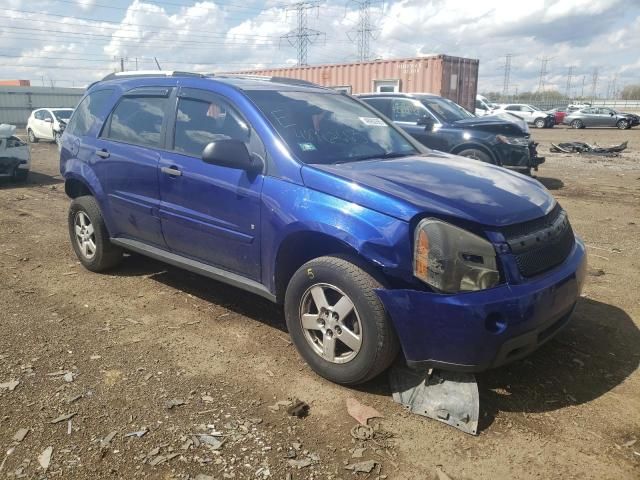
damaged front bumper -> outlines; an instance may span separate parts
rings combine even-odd
[[[506,168],[527,173],[532,170],[538,170],[538,166],[545,162],[545,157],[539,157],[537,150],[537,142],[529,141],[527,145],[507,144],[499,144],[496,148],[500,161],[500,165]]]
[[[568,323],[582,289],[586,268],[586,255],[583,243],[578,238],[571,253],[562,264],[550,271],[519,283],[506,283],[492,289],[454,294],[443,294],[409,289],[387,290],[381,289],[377,292],[396,329],[408,364],[413,367],[475,372],[497,367],[526,356],[551,338]]]

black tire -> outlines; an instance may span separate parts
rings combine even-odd
[[[35,136],[34,132],[30,129],[28,129],[27,133],[29,142],[32,143],[38,143],[39,139]]]
[[[630,122],[624,119],[620,119],[616,124],[617,128],[623,130],[631,128],[630,126]]]
[[[81,196],[74,199],[71,203],[68,215],[68,223],[70,240],[75,253],[84,267],[93,272],[100,272],[113,268],[121,261],[123,252],[122,249],[114,245],[110,242],[109,235],[100,210],[94,197],[90,196]],[[93,228],[93,240],[95,247],[93,255],[89,256],[85,255],[81,249],[80,242],[76,235],[75,227],[77,218],[81,211],[90,220],[90,224]]]
[[[544,128],[547,126],[544,118],[539,118],[534,121],[534,125],[539,129]]]
[[[26,179],[27,181],[29,171],[24,169],[16,168],[13,173],[13,174],[12,178],[14,182],[21,182],[19,183],[26,182]]]
[[[582,121],[577,119],[571,122],[570,126],[575,129],[580,129],[584,128],[584,125]]]
[[[370,274],[366,266],[361,266],[357,260],[346,256],[326,256],[311,260],[298,269],[291,279],[286,290],[284,308],[289,333],[299,353],[316,373],[329,380],[341,384],[354,385],[368,381],[381,373],[388,368],[397,356],[399,349],[397,337],[383,306],[374,290],[384,286]],[[301,314],[304,300],[311,288],[320,285],[335,286],[351,300],[359,318],[361,327],[361,341],[360,348],[353,358],[343,363],[333,363],[325,359],[315,351],[305,335],[305,330],[302,326]]]
[[[463,157],[470,158],[484,162],[493,164],[494,163],[490,156],[485,152],[481,150],[472,148],[470,149],[466,149],[461,151],[456,154]]]

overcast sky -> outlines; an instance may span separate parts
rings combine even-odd
[[[225,71],[296,64],[296,50],[280,37],[296,27],[295,12],[286,10],[295,0],[39,0],[33,3],[22,0],[0,0],[0,78],[27,78],[35,85],[82,86],[120,68],[120,57],[124,57],[126,69],[141,69],[156,68],[152,57],[157,57],[163,69],[209,71]],[[524,0],[418,0],[372,1],[371,19],[376,30],[372,32],[371,51],[374,58],[412,57],[437,53],[480,59],[480,91],[502,90],[505,55],[512,54],[511,91],[537,90],[542,57],[549,57],[545,83],[547,89],[566,90],[568,66],[573,66],[573,93],[579,95],[585,77],[585,94],[590,94],[594,69],[598,68],[598,92],[603,96],[612,87],[614,76],[617,89],[628,83],[640,83],[640,2],[635,0]],[[347,0],[328,0],[308,12],[309,28],[324,32],[308,49],[308,64],[349,62],[357,60],[357,47],[352,41],[358,22],[357,3]]]

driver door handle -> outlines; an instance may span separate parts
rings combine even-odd
[[[181,176],[182,172],[176,168],[174,167],[161,167],[161,172],[171,176]]]
[[[102,158],[107,158],[110,156],[109,152],[105,149],[95,151],[96,155]]]

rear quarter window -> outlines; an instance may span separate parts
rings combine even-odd
[[[89,133],[93,126],[97,124],[100,120],[99,114],[104,111],[113,92],[112,88],[96,91],[89,94],[83,99],[74,112],[66,129],[66,133],[78,136],[83,136]]]

